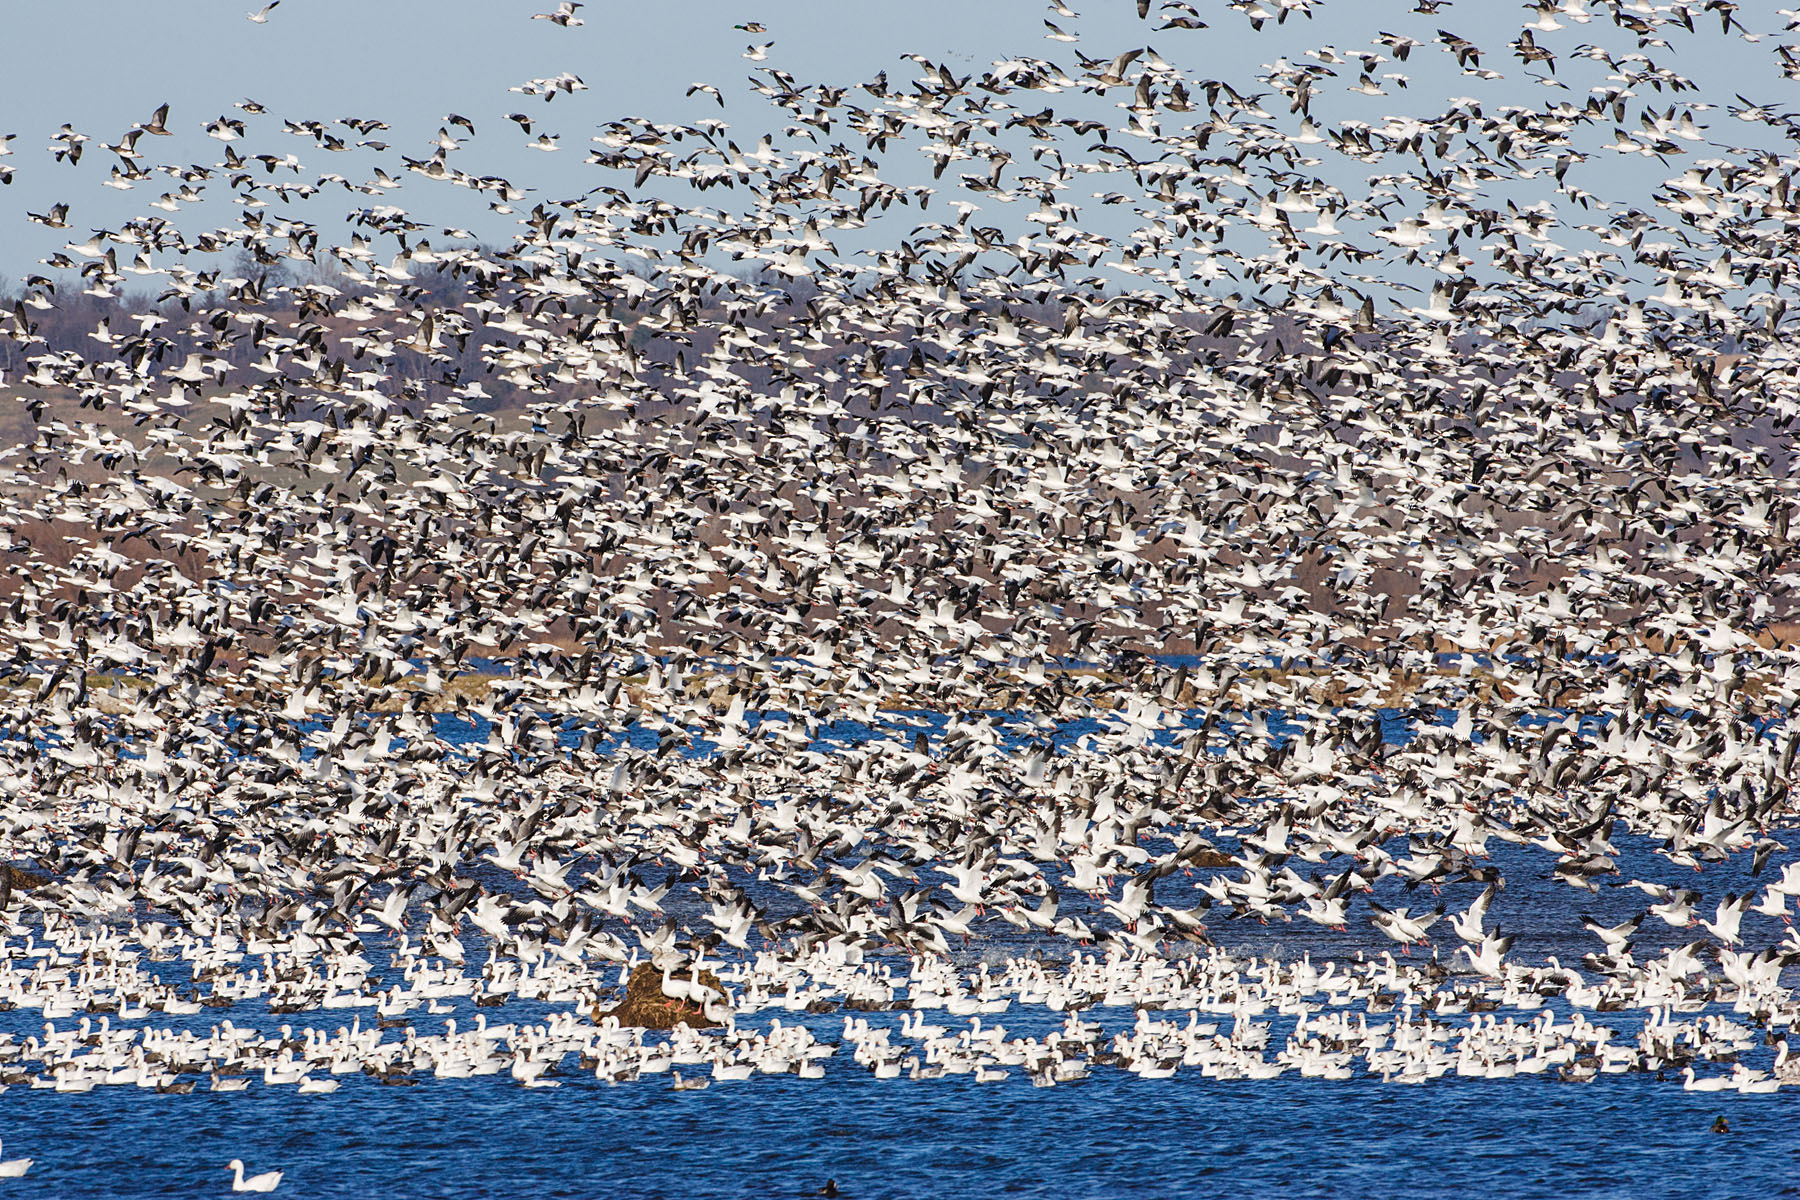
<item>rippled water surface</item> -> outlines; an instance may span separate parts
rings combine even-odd
[[[398,1090],[353,1079],[332,1097],[298,1097],[285,1088],[234,1095],[161,1096],[116,1088],[72,1097],[12,1088],[5,1096],[5,1152],[37,1159],[28,1178],[2,1184],[10,1193],[67,1196],[192,1195],[229,1190],[228,1158],[287,1172],[279,1195],[739,1197],[812,1195],[832,1178],[846,1196],[1261,1196],[1410,1197],[1551,1195],[1733,1197],[1800,1193],[1800,1097],[1691,1094],[1648,1078],[1614,1077],[1591,1083],[1445,1080],[1417,1087],[1353,1081],[1214,1082],[1193,1073],[1150,1083],[1117,1071],[1053,1089],[1035,1089],[1020,1075],[992,1085],[959,1080],[881,1082],[839,1070],[822,1082],[766,1076],[679,1094],[661,1083],[611,1087],[577,1076],[556,1091],[529,1093],[494,1080],[465,1080]],[[1709,1131],[1722,1113],[1732,1132]]]

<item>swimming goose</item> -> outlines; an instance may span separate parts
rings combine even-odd
[[[233,1173],[232,1191],[237,1192],[247,1192],[266,1193],[275,1191],[284,1175],[281,1171],[270,1171],[247,1178],[244,1175],[244,1165],[242,1161],[234,1158],[226,1165]]]
[[[28,1158],[21,1158],[10,1160],[0,1161],[0,1178],[18,1178],[24,1176],[29,1170],[35,1160]]]

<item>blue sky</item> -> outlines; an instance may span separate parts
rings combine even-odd
[[[1490,114],[1510,103],[1542,104],[1546,93],[1506,47],[1533,11],[1510,4],[1460,0],[1431,15],[1415,14],[1410,0],[1337,0],[1258,34],[1222,0],[1201,0],[1209,30],[1161,30],[1137,19],[1132,0],[1078,3],[1080,18],[1064,17],[1035,2],[915,0],[904,3],[819,2],[588,4],[576,29],[530,18],[554,3],[284,1],[262,25],[245,20],[250,1],[161,5],[90,0],[77,4],[9,6],[0,92],[0,134],[10,133],[15,183],[0,190],[0,272],[16,282],[47,253],[139,213],[177,181],[160,177],[124,191],[106,185],[115,157],[100,148],[167,101],[173,137],[141,140],[150,162],[217,164],[224,149],[203,127],[223,114],[249,123],[239,151],[298,155],[306,181],[326,171],[367,181],[377,161],[398,172],[400,154],[424,158],[447,113],[465,115],[478,127],[455,161],[466,172],[505,175],[543,199],[574,195],[619,178],[581,161],[590,136],[607,119],[633,114],[671,123],[723,118],[742,145],[781,125],[780,114],[748,91],[747,78],[758,66],[780,67],[801,82],[855,84],[885,69],[897,83],[914,78],[913,51],[965,73],[1014,54],[1046,57],[1076,71],[1075,51],[1105,57],[1146,44],[1194,78],[1219,78],[1252,92],[1262,64],[1330,44],[1346,54],[1366,48],[1380,30],[1404,33],[1426,43],[1407,60],[1379,66],[1411,77],[1374,98],[1348,93],[1361,68],[1341,64],[1316,109],[1328,119],[1379,122],[1386,113],[1436,114],[1451,96],[1479,96]],[[1659,61],[1703,81],[1708,99],[1724,105],[1737,92],[1780,103],[1794,88],[1769,66],[1774,38],[1754,45],[1716,35],[1675,34],[1671,50],[1651,50]],[[510,226],[474,194],[410,177],[377,201],[333,188],[303,211],[330,237],[360,204],[395,203],[433,223],[466,225],[484,239],[505,240]],[[352,117],[386,120],[387,154],[330,153],[282,130],[282,121]],[[1569,55],[1587,40],[1632,49],[1608,19],[1537,35],[1563,55],[1559,65],[1575,104],[1608,70]],[[1589,190],[1623,192],[1646,204],[1654,184],[1688,164],[1606,158],[1577,169]],[[1440,27],[1478,42],[1502,81],[1463,77],[1433,40]],[[187,230],[237,221],[224,184],[214,185],[216,197],[173,218]],[[548,103],[508,89],[565,71],[579,75],[589,90]],[[47,149],[64,121],[92,139],[79,166],[55,163]],[[929,160],[905,147],[888,152],[883,168],[903,182],[928,182]],[[563,150],[540,154],[504,115],[518,110],[561,139]],[[71,204],[69,230],[47,230],[23,217],[59,202]],[[1745,5],[1740,15],[1753,30],[1781,30],[1773,4]],[[1058,109],[1122,104],[1117,91],[1106,97],[1058,96]],[[1752,133],[1720,109],[1709,114],[1722,138]],[[723,111],[706,94],[684,95],[696,80],[717,85],[729,103]],[[1082,39],[1075,45],[1046,39],[1046,17]],[[1328,162],[1319,174],[1366,175],[1359,165]],[[1122,219],[1072,194],[1096,223]],[[765,63],[746,61],[746,45],[773,42]],[[268,109],[251,117],[232,106],[248,96]],[[1646,92],[1640,101],[1664,107],[1675,97]],[[768,27],[755,35],[732,27],[753,20]]]

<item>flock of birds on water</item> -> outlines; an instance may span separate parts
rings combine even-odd
[[[203,231],[161,214],[82,233],[80,192],[31,220],[72,233],[0,320],[16,369],[0,396],[33,430],[1,457],[0,1004],[0,1086],[61,1091],[411,1086],[476,1076],[534,1089],[586,1078],[693,1090],[762,1074],[1071,1085],[1107,1069],[1153,1079],[1659,1077],[1698,1091],[1770,1092],[1792,1084],[1800,854],[1791,784],[1799,741],[1793,425],[1800,385],[1787,299],[1800,236],[1795,114],[1690,82],[1684,62],[1745,49],[1800,75],[1799,17],[1721,1],[1539,0],[1510,44],[1460,37],[1449,0],[1387,7],[1369,42],[1223,65],[1205,30],[1225,20],[1295,39],[1323,0],[1136,3],[1146,39],[1090,58],[1061,0],[1044,19],[1053,53],[963,69],[919,56],[854,87],[794,79],[770,39],[745,51],[779,130],[609,119],[588,144],[593,188],[565,201],[459,165],[483,134],[573,150],[578,74],[527,80],[508,119],[451,115],[417,156],[382,142],[379,118],[271,113],[251,99],[214,120],[157,109],[113,141],[64,126],[43,154],[0,140],[0,178],[105,179],[164,213],[224,201],[234,221]],[[1334,118],[1334,95],[1394,96],[1429,68],[1473,91],[1431,117]],[[653,1033],[608,1015],[635,970],[707,1019]],[[45,334],[57,311],[117,301],[140,278],[163,291],[59,348]],[[519,231],[499,246],[427,214],[460,187]],[[218,142],[219,161],[157,163],[154,146],[186,120]],[[367,183],[304,163],[294,147],[377,158]],[[307,219],[337,191],[355,196],[344,230]],[[540,16],[571,31],[582,4]]]

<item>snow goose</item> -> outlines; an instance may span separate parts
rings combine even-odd
[[[1682,1073],[1684,1079],[1683,1090],[1693,1092],[1716,1092],[1733,1089],[1735,1085],[1729,1076],[1716,1076],[1704,1078],[1696,1078],[1692,1065],[1684,1068]]]
[[[248,1178],[244,1177],[244,1165],[241,1159],[233,1159],[226,1165],[234,1174],[232,1190],[236,1192],[270,1193],[276,1190],[284,1174],[279,1171],[266,1172]]]

